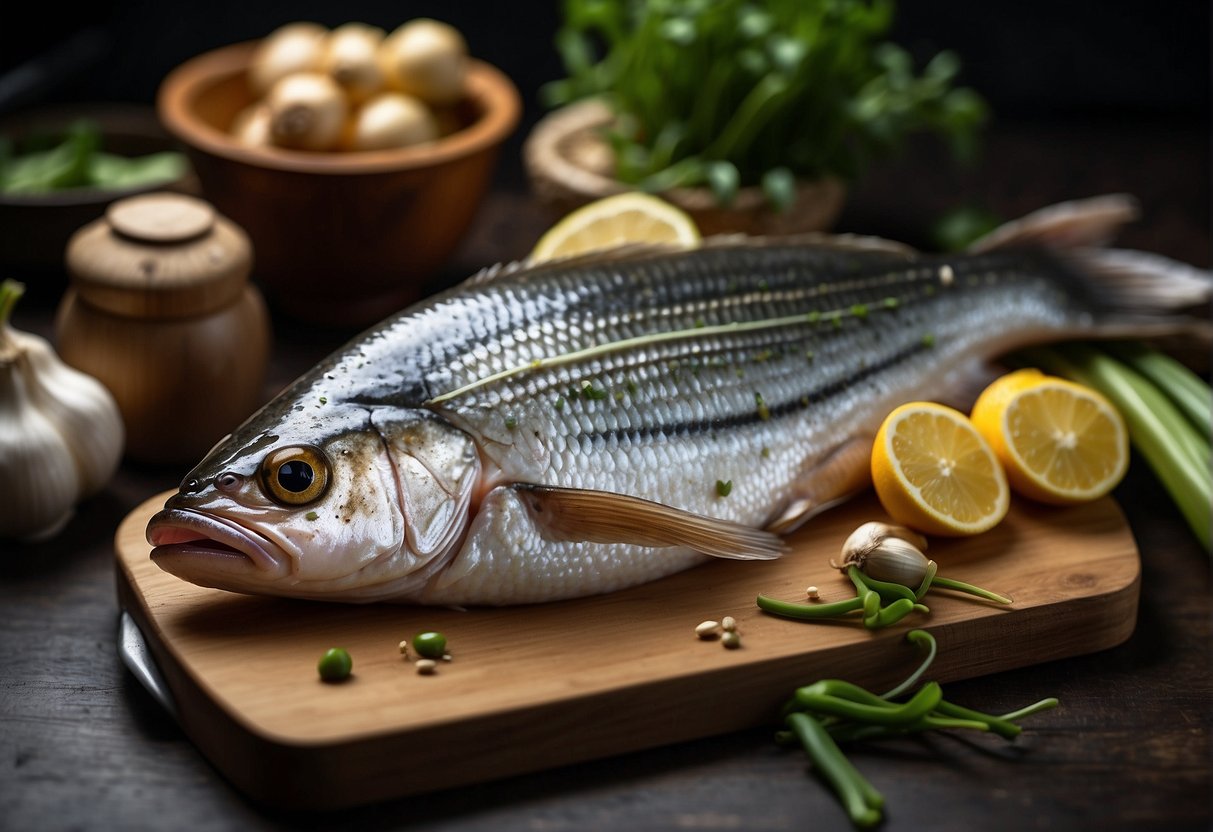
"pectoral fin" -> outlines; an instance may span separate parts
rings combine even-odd
[[[603,543],[624,543],[652,547],[683,546],[711,556],[732,559],[764,560],[778,558],[786,548],[784,542],[775,534],[726,520],[701,515],[659,503],[619,493],[524,484],[512,486],[531,512],[537,524],[552,538]]]
[[[780,534],[788,534],[816,514],[841,502],[866,489],[871,484],[870,463],[873,440],[872,436],[861,436],[849,439],[827,454],[806,470],[795,485],[794,496],[783,512],[767,526],[767,530]]]

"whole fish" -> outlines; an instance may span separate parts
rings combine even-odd
[[[963,256],[923,256],[895,243],[852,237],[716,241],[692,251],[632,249],[543,265],[493,269],[386,320],[320,363],[213,448],[147,526],[153,561],[189,582],[238,592],[357,602],[386,600],[446,605],[497,605],[547,601],[601,593],[650,581],[716,557],[769,558],[781,554],[781,533],[866,485],[872,438],[884,415],[904,401],[941,396],[969,363],[1027,344],[1080,335],[1168,329],[1178,309],[1208,300],[1208,282],[1178,264],[1139,254],[1082,266],[1049,250],[1097,243],[1134,214],[1131,199],[1109,197],[1051,208],[1004,228]],[[1168,272],[1154,282],[1139,278],[1141,270]]]

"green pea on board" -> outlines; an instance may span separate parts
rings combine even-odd
[[[352,660],[348,652],[342,648],[331,648],[323,654],[318,663],[318,671],[321,679],[327,682],[337,682],[346,680],[351,674],[352,668]]]
[[[440,659],[445,655],[447,642],[446,638],[443,634],[436,632],[423,632],[415,636],[413,640],[413,647],[417,654],[425,658],[434,659]]]

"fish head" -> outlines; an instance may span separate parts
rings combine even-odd
[[[184,479],[178,491],[150,521],[147,530],[153,561],[166,571],[195,584],[237,592],[337,600],[371,600],[405,591],[436,569],[461,538],[472,488],[479,470],[478,455],[465,434],[421,411],[338,406],[328,409],[322,422],[292,419],[258,430],[243,428],[223,440]]]

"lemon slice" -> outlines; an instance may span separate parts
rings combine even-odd
[[[1044,375],[1037,370],[1021,370],[996,380],[979,397],[972,410],[972,420],[1004,465],[1010,485],[1017,493],[1042,502],[1062,505],[1089,501],[1105,495],[1119,483],[1127,469],[1129,457],[1128,435],[1122,419],[1115,407],[1096,391],[1063,379]]]
[[[882,505],[894,520],[925,533],[947,536],[971,535],[987,531],[1003,519],[1009,509],[1009,488],[1002,466],[987,442],[964,415],[950,408],[931,402],[913,402],[897,408],[887,416],[876,437],[872,455],[873,482]]]
[[[543,235],[530,255],[531,262],[539,262],[578,255],[631,243],[661,243],[690,248],[697,246],[701,238],[694,221],[683,211],[654,196],[638,192],[628,192],[599,200],[586,205],[569,214]]]

